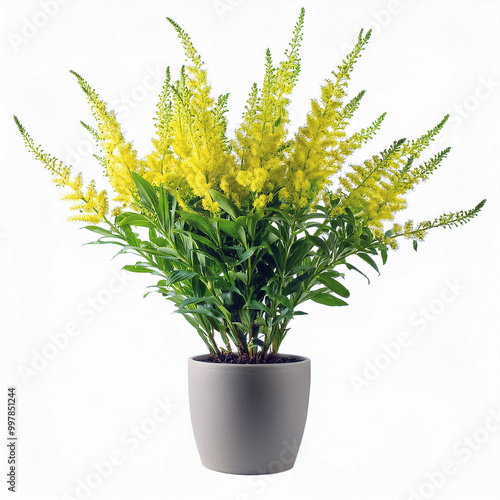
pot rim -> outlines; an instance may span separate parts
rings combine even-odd
[[[305,365],[310,364],[310,358],[305,356],[283,353],[279,353],[280,355],[293,357],[298,359],[299,361],[288,363],[241,364],[233,363],[206,363],[201,361],[207,358],[210,354],[204,354],[192,356],[188,358],[188,364],[195,366],[204,366],[204,369],[213,370],[243,370],[247,371],[264,370],[287,370],[300,369]]]

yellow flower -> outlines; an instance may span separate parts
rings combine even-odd
[[[385,221],[393,220],[395,213],[407,207],[406,194],[435,170],[450,149],[445,150],[420,165],[413,165],[446,122],[447,116],[435,127],[416,139],[395,141],[389,148],[356,165],[346,166],[346,159],[373,137],[383,123],[384,113],[368,126],[351,134],[346,133],[348,125],[364,94],[364,90],[348,100],[347,87],[353,67],[371,35],[360,32],[356,46],[320,88],[319,97],[312,99],[303,125],[293,135],[288,132],[290,95],[295,85],[300,69],[299,53],[304,17],[303,8],[287,49],[280,63],[274,63],[269,49],[265,55],[265,73],[261,86],[252,85],[240,125],[236,128],[234,141],[227,137],[227,93],[214,98],[203,62],[187,33],[175,21],[169,20],[181,40],[186,59],[178,80],[172,83],[169,68],[157,104],[151,152],[141,159],[131,143],[125,140],[115,114],[81,76],[73,72],[87,97],[98,129],[83,124],[94,137],[102,152],[99,158],[112,190],[111,214],[115,216],[127,209],[137,209],[138,192],[130,173],[138,173],[155,187],[163,187],[176,194],[181,207],[188,209],[193,200],[200,199],[203,208],[215,214],[221,209],[209,193],[213,189],[223,192],[241,211],[267,207],[278,191],[282,208],[292,211],[304,207],[311,207],[322,200],[333,216],[349,209],[368,227],[381,232]],[[67,189],[64,199],[73,201],[72,209],[81,212],[72,219],[96,222],[103,221],[109,212],[107,191],[97,191],[94,180],[85,188],[81,172],[74,176],[71,168],[37,147],[16,118],[27,145],[52,173],[57,184]],[[425,221],[415,229],[409,220],[403,227],[395,223],[392,231],[420,239],[426,231]]]

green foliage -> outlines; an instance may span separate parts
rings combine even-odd
[[[351,265],[346,261],[356,255],[371,266],[378,269],[371,256],[377,256],[384,247],[350,210],[333,218],[324,206],[319,205],[302,209],[293,214],[281,210],[278,195],[274,205],[242,215],[224,195],[214,192],[213,196],[224,210],[216,216],[203,208],[187,211],[177,205],[176,197],[163,188],[155,188],[137,174],[132,175],[140,196],[141,213],[126,212],[117,216],[108,231],[95,225],[86,228],[100,235],[96,243],[114,243],[122,247],[118,253],[132,253],[140,258],[135,265],[124,266],[130,272],[149,273],[159,277],[155,290],[174,303],[178,310],[196,329],[212,353],[220,352],[220,341],[225,351],[234,349],[251,356],[265,356],[268,352],[277,353],[294,316],[305,313],[297,308],[308,300],[330,306],[347,306],[348,290],[341,282],[345,275],[339,269]]]

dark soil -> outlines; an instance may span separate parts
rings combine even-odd
[[[260,356],[251,358],[246,354],[240,355],[239,353],[229,352],[230,353],[210,354],[208,358],[203,360],[205,362],[231,364],[266,364],[289,363],[301,361],[293,356],[289,356],[269,354],[263,358]]]

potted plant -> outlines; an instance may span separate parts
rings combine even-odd
[[[405,195],[433,173],[448,154],[449,148],[425,159],[424,152],[444,126],[448,116],[415,140],[398,139],[378,154],[357,165],[347,164],[347,159],[373,137],[381,126],[385,113],[352,135],[345,132],[365,92],[349,97],[347,85],[354,66],[372,34],[361,31],[353,49],[321,87],[320,98],[312,100],[305,124],[290,136],[287,106],[300,70],[299,52],[304,18],[303,8],[282,61],[275,65],[267,50],[263,86],[253,85],[235,138],[228,138],[226,115],[229,93],[213,98],[203,63],[186,32],[172,20],[168,19],[179,36],[188,59],[177,80],[172,82],[169,69],[158,101],[152,152],[144,158],[139,158],[131,143],[124,138],[114,113],[80,74],[72,71],[90,104],[97,125],[81,124],[93,135],[101,152],[96,156],[106,174],[114,196],[109,200],[107,190],[98,190],[93,180],[84,187],[83,176],[38,147],[18,119],[14,117],[28,149],[50,170],[56,184],[68,190],[63,198],[73,202],[73,220],[91,224],[84,227],[99,236],[95,244],[118,244],[120,253],[135,254],[139,259],[124,269],[156,276],[155,290],[171,301],[198,333],[208,352],[188,359],[189,391],[193,429],[203,464],[212,470],[240,474],[265,474],[292,468],[299,448],[307,416],[310,379],[310,360],[302,356],[279,353],[294,317],[305,313],[299,307],[309,300],[329,306],[345,306],[350,293],[343,283],[346,271],[364,272],[355,265],[366,264],[378,272],[377,256],[385,265],[389,249],[396,249],[401,238],[412,240],[415,250],[430,228],[459,226],[477,216],[485,201],[471,209],[442,215],[433,220],[383,226],[407,205]]]

